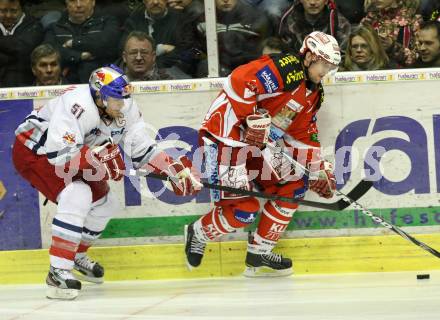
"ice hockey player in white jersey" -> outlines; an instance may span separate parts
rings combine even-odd
[[[74,299],[81,288],[81,283],[78,279],[99,283],[103,281],[104,271],[102,266],[88,257],[87,250],[100,235],[111,217],[119,208],[107,182],[110,179],[118,181],[124,177],[125,165],[119,147],[123,148],[125,153],[130,159],[134,168],[141,168],[179,179],[170,180],[174,192],[179,195],[187,195],[197,193],[201,187],[199,176],[192,166],[191,161],[185,156],[175,160],[161,151],[147,133],[146,126],[136,103],[130,95],[132,88],[127,78],[118,67],[111,65],[97,69],[91,74],[89,86],[72,86],[61,96],[51,100],[40,109],[32,112],[16,130],[16,140],[12,151],[13,162],[18,172],[47,198],[57,204],[57,211],[52,223],[52,241],[50,249],[50,268],[46,281],[48,286],[47,298]]]

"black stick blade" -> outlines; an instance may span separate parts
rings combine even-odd
[[[368,180],[361,180],[349,193],[337,202],[338,209],[336,210],[343,210],[352,204],[353,201],[357,201],[359,199],[364,195],[372,188],[373,184],[373,182]]]

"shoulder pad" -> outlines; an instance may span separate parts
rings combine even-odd
[[[303,66],[300,57],[292,54],[272,54],[270,56],[274,63],[282,79],[284,87],[283,91],[291,91],[298,87],[300,83],[305,77]]]

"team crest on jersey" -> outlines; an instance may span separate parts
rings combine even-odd
[[[68,145],[70,146],[75,144],[76,142],[76,137],[74,133],[71,133],[67,132],[62,136],[64,144]]]
[[[244,90],[244,95],[243,93],[244,98],[248,98],[253,96],[257,93],[258,89],[257,85],[256,84],[255,80],[253,81],[246,82],[246,86]]]
[[[258,71],[256,74],[257,77],[264,87],[266,93],[272,93],[276,91],[279,87],[279,84],[275,74],[273,72],[269,67],[270,66],[265,66],[265,67]]]
[[[258,88],[255,80],[250,81],[246,82],[246,87],[253,92],[255,92],[255,94],[258,90]]]

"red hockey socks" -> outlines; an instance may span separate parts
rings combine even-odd
[[[249,247],[249,251],[260,254],[265,254],[269,252],[274,248],[280,237],[286,229],[296,209],[297,208],[288,208],[279,206],[275,201],[267,201],[262,212],[258,227],[254,235],[253,243]]]

